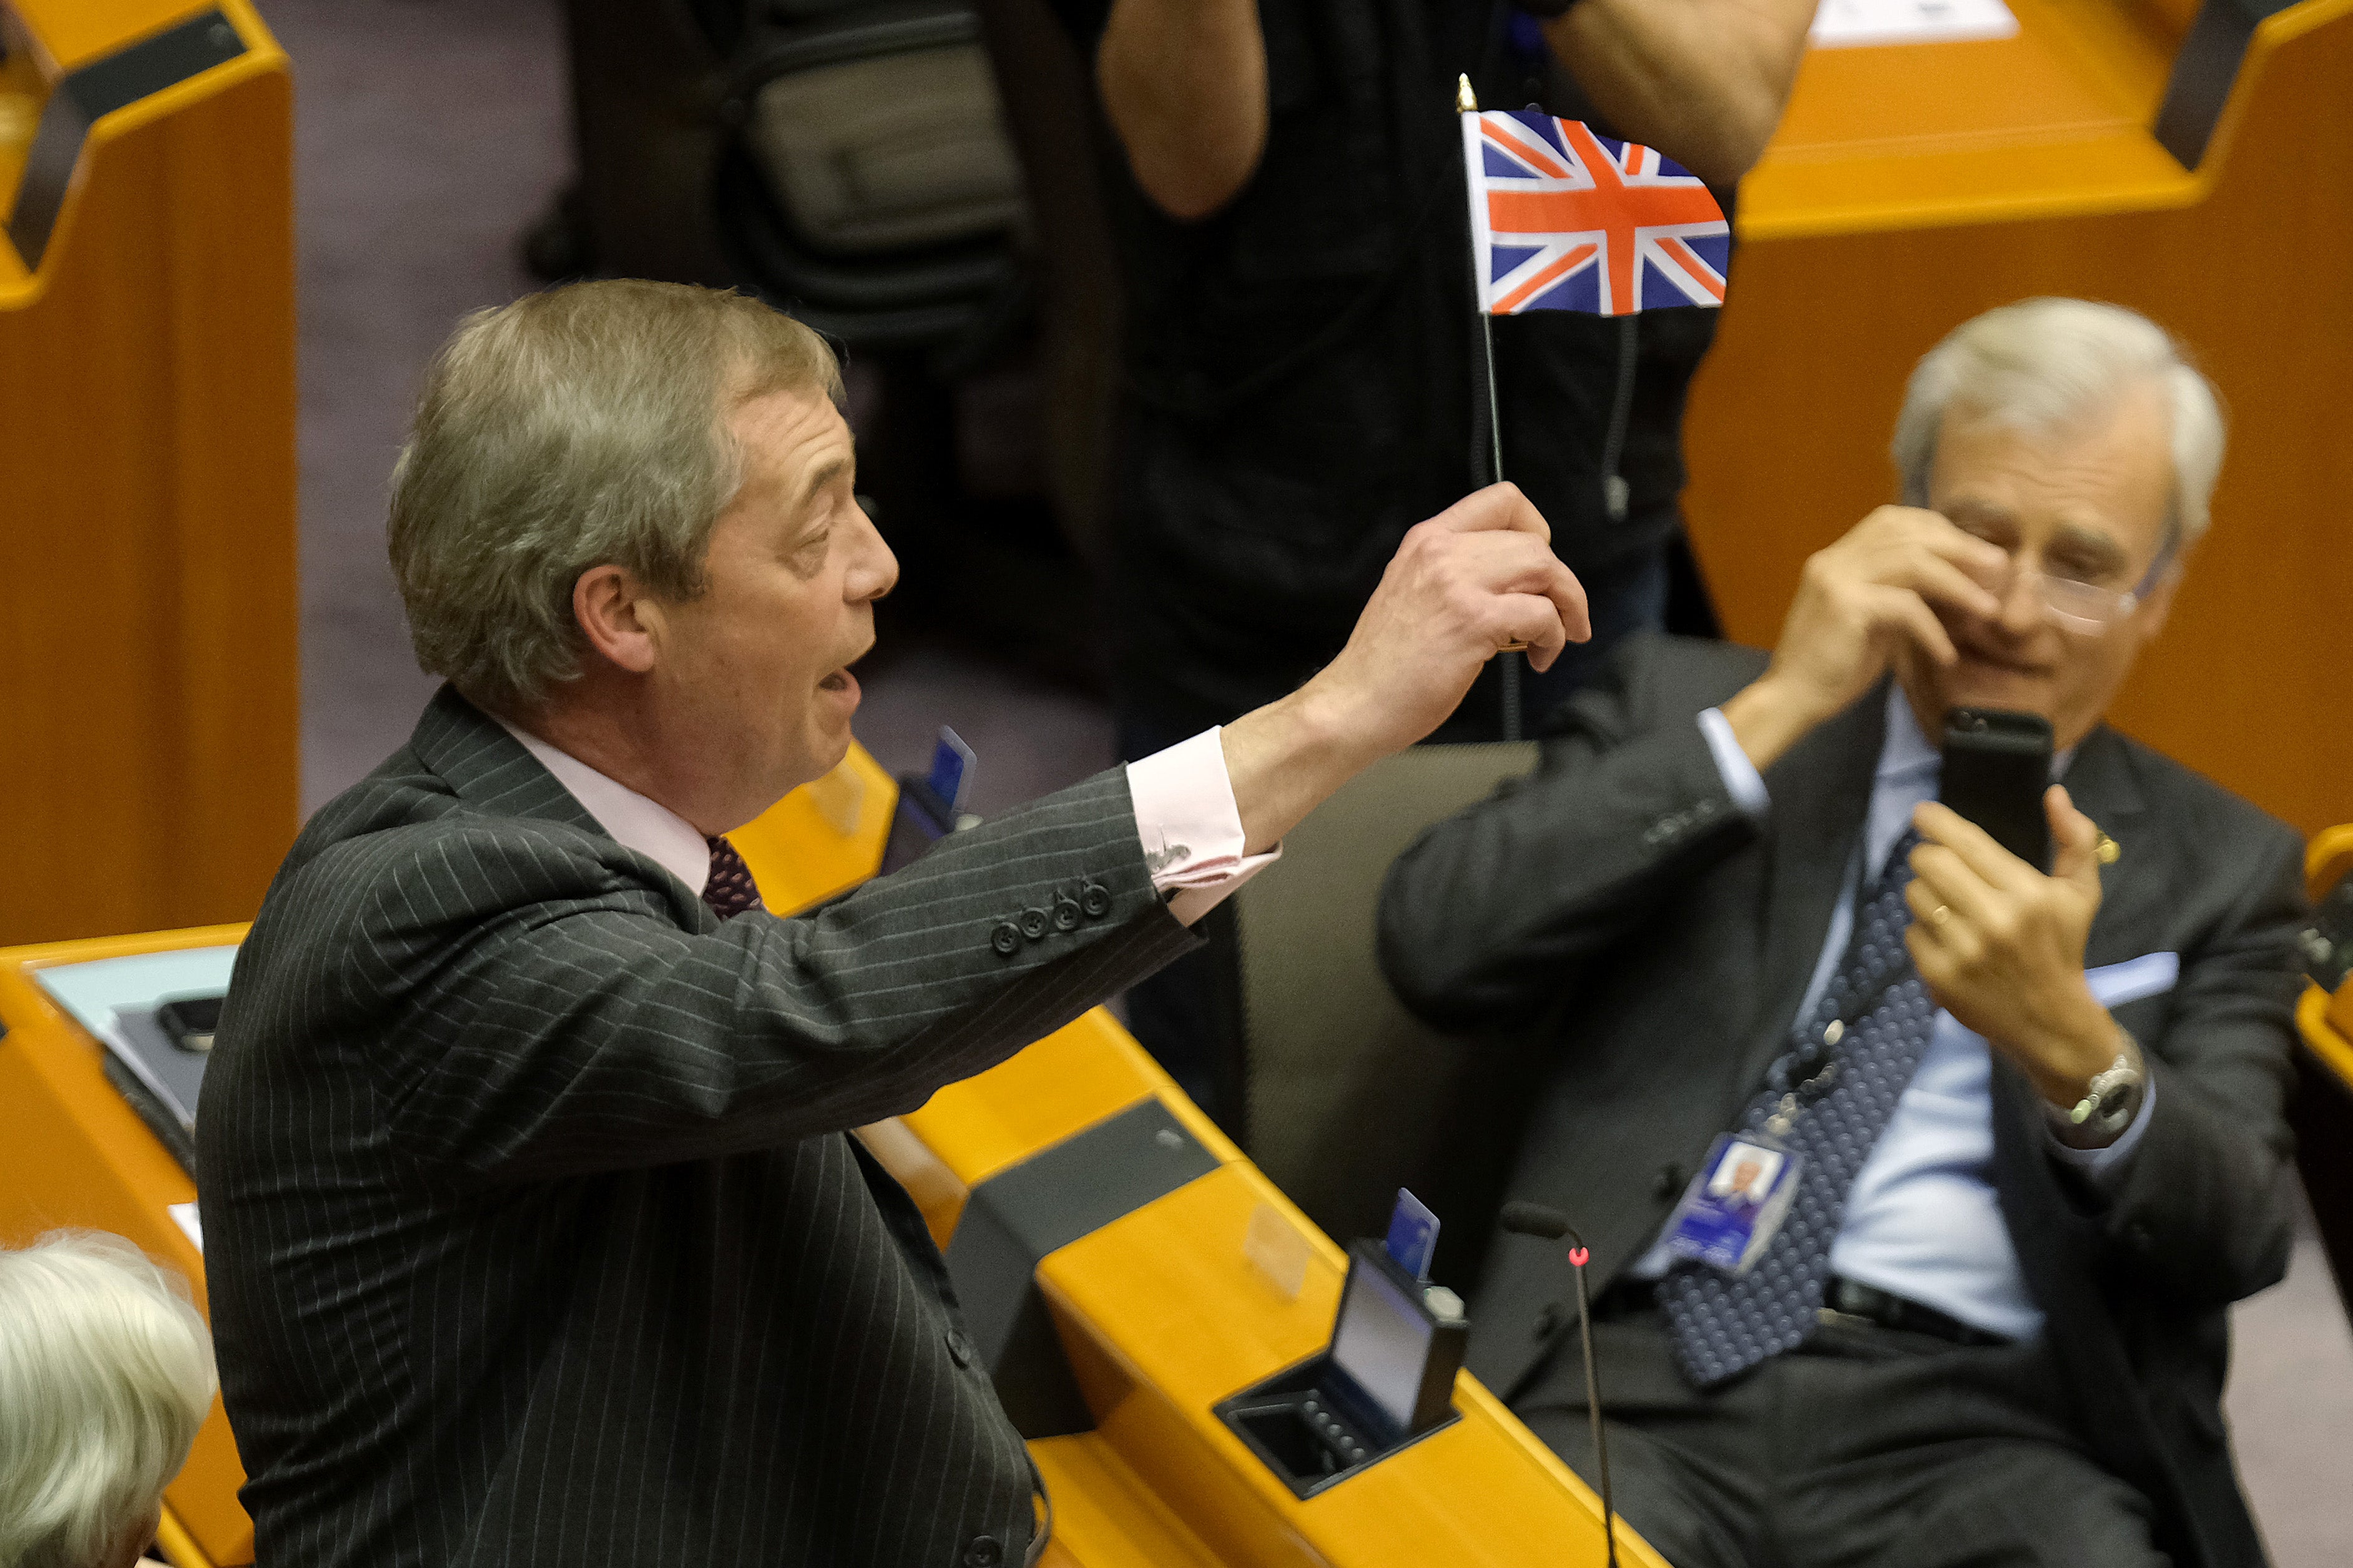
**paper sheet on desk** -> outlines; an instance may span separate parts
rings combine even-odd
[[[1822,0],[1811,26],[1809,39],[1817,48],[2007,38],[2019,32],[2018,23],[2002,0]]]

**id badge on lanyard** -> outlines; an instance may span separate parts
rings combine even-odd
[[[1718,1134],[1705,1161],[1683,1196],[1667,1226],[1666,1245],[1674,1258],[1698,1262],[1735,1275],[1745,1274],[1766,1250],[1786,1219],[1798,1190],[1804,1157],[1767,1131]]]

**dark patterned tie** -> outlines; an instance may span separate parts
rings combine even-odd
[[[723,921],[747,911],[764,909],[759,891],[746,863],[732,844],[723,836],[705,838],[711,854],[710,871],[701,895],[703,900]]]
[[[1811,1106],[1800,1111],[1783,1142],[1803,1159],[1797,1196],[1782,1227],[1747,1274],[1736,1277],[1704,1266],[1680,1266],[1658,1289],[1685,1371],[1698,1386],[1710,1387],[1802,1342],[1816,1325],[1824,1298],[1831,1254],[1852,1184],[1883,1133],[1928,1047],[1936,1010],[1913,968],[1903,940],[1910,917],[1903,894],[1912,877],[1907,857],[1920,837],[1909,830],[1894,846],[1883,872],[1859,903],[1854,933],[1837,974],[1794,1038],[1819,1042],[1835,1020],[1845,1019],[1834,1045],[1830,1082]],[[1786,1057],[1740,1123],[1743,1131],[1760,1130],[1781,1105],[1788,1089]],[[1859,1019],[1844,1010],[1851,998],[1870,1009]]]

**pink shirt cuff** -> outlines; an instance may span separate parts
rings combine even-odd
[[[1246,841],[1223,756],[1219,729],[1213,729],[1126,766],[1138,835],[1155,889],[1167,900],[1170,912],[1183,923],[1191,924],[1280,856],[1280,847],[1254,857],[1244,853]]]

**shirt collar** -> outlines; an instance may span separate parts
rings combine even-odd
[[[1930,744],[1900,683],[1891,681],[1887,697],[1883,742],[1874,776],[1882,783],[1936,778],[1941,770],[1941,752]]]
[[[703,836],[677,814],[501,717],[491,716],[543,764],[617,843],[651,858],[698,896],[709,881],[711,851]]]

